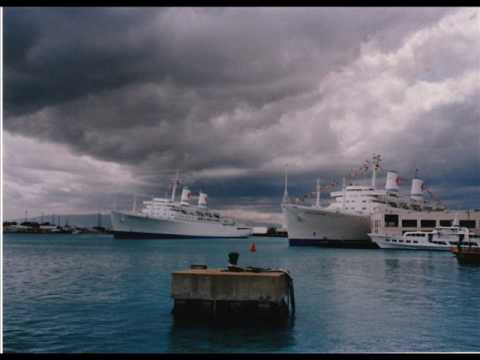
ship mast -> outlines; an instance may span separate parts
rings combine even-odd
[[[133,196],[132,212],[134,212],[135,214],[137,207],[137,200],[136,193],[134,193]]]
[[[320,207],[320,180],[318,177],[316,185],[316,207]]]
[[[343,210],[345,210],[346,200],[346,180],[344,176],[342,179],[343,195],[342,194],[343,199],[342,206]]]
[[[375,155],[374,153],[372,160],[372,168],[373,166],[372,173],[372,177],[371,186],[374,188],[376,188],[376,175],[379,164],[381,160],[381,156],[379,155]]]
[[[283,203],[286,203],[288,198],[288,189],[287,191],[288,183],[288,165],[289,164],[285,165],[285,175],[284,188]]]
[[[175,195],[178,183],[179,183],[179,171],[177,168],[177,170],[173,185],[171,197],[171,201],[174,202],[175,198]]]

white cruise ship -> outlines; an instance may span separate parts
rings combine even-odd
[[[372,175],[371,186],[350,185],[346,187],[344,178],[342,190],[329,193],[332,201],[328,206],[320,206],[320,187],[317,180],[317,196],[315,205],[309,205],[291,202],[288,198],[287,187],[287,175],[285,181],[285,192],[282,207],[285,223],[288,233],[289,244],[293,246],[304,245],[311,245],[331,247],[343,247],[378,248],[376,244],[370,240],[368,234],[370,230],[370,214],[388,208],[397,209],[402,208],[420,211],[427,210],[444,210],[442,206],[426,203],[423,198],[423,181],[416,178],[412,179],[411,198],[406,198],[399,196],[399,178],[396,172],[391,171],[387,172],[386,184],[384,189],[377,189],[376,184],[376,178],[380,160],[380,156],[374,156],[372,163]]]
[[[139,211],[111,211],[111,218],[114,237],[119,239],[146,238],[158,239],[171,238],[237,238],[248,237],[251,233],[252,229],[232,219],[224,217],[217,212],[207,208],[207,194],[200,192],[198,196],[198,205],[190,204],[191,193],[187,186],[183,188],[180,202],[175,201],[175,194],[178,181],[178,176],[173,185],[171,198],[153,198],[152,200],[143,202],[143,208]]]

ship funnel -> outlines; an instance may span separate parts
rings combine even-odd
[[[386,180],[385,189],[387,192],[398,192],[399,190],[399,177],[397,173],[392,171],[388,171],[390,172],[387,172],[387,176]]]
[[[181,200],[181,204],[185,205],[189,205],[189,201],[191,197],[191,191],[187,188],[189,187],[185,187],[182,189]]]
[[[419,201],[423,201],[423,181],[419,179],[415,178],[413,180],[412,178],[411,191],[411,198],[414,200]]]
[[[201,207],[206,208],[207,206],[207,204],[208,198],[206,193],[200,192],[199,195],[198,202],[198,206]]]

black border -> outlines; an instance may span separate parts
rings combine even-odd
[[[410,0],[381,2],[377,0],[349,1],[340,1],[324,0],[320,2],[301,0],[251,1],[200,0],[154,1],[143,0],[137,1],[97,1],[93,2],[83,1],[70,1],[62,3],[47,1],[42,2],[34,1],[16,1],[9,0],[0,2],[3,9],[3,16],[5,16],[5,10],[9,7],[43,7],[49,6],[60,7],[64,6],[91,7],[106,7],[115,6],[138,7],[160,7],[164,6],[181,7],[257,7],[261,6],[276,7],[282,7],[286,6],[297,7],[311,6],[316,7],[384,7],[392,6],[399,7],[465,7],[480,6],[480,0],[474,1],[438,1],[434,4],[430,1],[416,1]],[[442,357],[478,358],[480,351],[480,337],[479,340],[479,352],[475,353],[469,352],[406,352],[384,353],[7,353],[1,353],[0,356],[4,358],[21,359],[61,359],[65,358],[74,359],[92,358],[105,359],[157,359],[176,358],[180,359],[193,358],[215,358],[222,359],[226,357],[232,359],[258,358],[289,359],[298,357],[303,358],[346,359],[351,358],[384,359],[420,358],[435,359]]]

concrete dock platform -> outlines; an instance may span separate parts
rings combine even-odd
[[[171,293],[175,303],[173,312],[175,316],[197,316],[206,315],[216,317],[221,314],[240,315],[246,315],[289,316],[289,306],[294,305],[293,292],[293,283],[287,272],[271,270],[267,271],[249,271],[248,268],[242,269],[238,271],[229,271],[225,269],[191,269],[172,273],[172,284]]]

